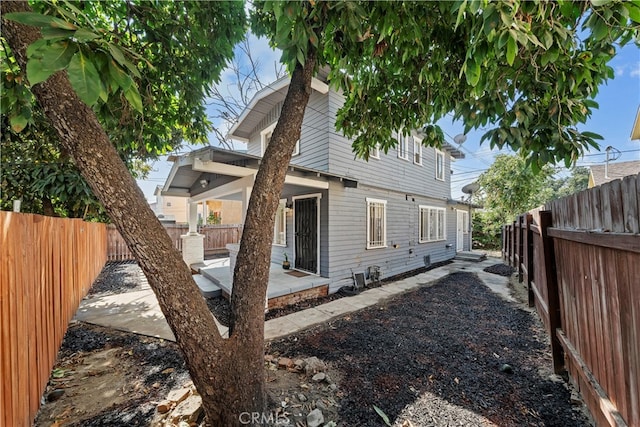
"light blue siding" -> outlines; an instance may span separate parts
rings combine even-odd
[[[300,141],[300,154],[292,158],[292,164],[351,178],[358,181],[358,188],[345,188],[340,181],[330,181],[329,190],[302,189],[297,186],[285,186],[282,196],[290,202],[292,197],[320,192],[320,275],[330,279],[330,292],[334,292],[342,286],[353,284],[352,272],[366,272],[369,266],[380,266],[383,279],[425,266],[425,256],[429,256],[431,263],[452,259],[456,255],[457,221],[456,209],[461,206],[447,204],[450,197],[450,156],[445,150],[445,180],[437,180],[435,176],[436,152],[434,148],[422,147],[422,165],[414,164],[414,146],[409,146],[409,161],[398,158],[396,149],[392,149],[387,154],[380,152],[380,159],[363,160],[354,158],[350,141],[335,130],[335,118],[344,98],[333,90],[324,95],[314,91],[305,112]],[[387,200],[387,248],[366,249],[367,229],[366,220],[366,197]],[[419,205],[445,208],[446,240],[419,244]],[[261,156],[260,131],[274,123],[280,114],[282,103],[277,103],[255,128],[247,147],[249,154]],[[293,263],[293,217],[291,211],[287,216],[287,247],[272,247],[272,262],[281,263],[285,251]],[[469,249],[469,242],[465,241],[465,250]]]
[[[452,259],[455,255],[456,232],[455,219],[456,211],[446,204],[446,200],[407,195],[400,192],[369,187],[363,185],[356,189],[344,188],[337,183],[329,187],[329,276],[331,280],[331,292],[342,286],[352,284],[352,272],[366,272],[369,266],[377,265],[381,268],[383,278],[419,268],[424,266],[424,255],[430,255],[431,263]],[[366,197],[387,200],[387,247],[378,249],[366,249]],[[427,205],[435,207],[445,208],[446,230],[446,240],[419,244],[419,205]]]

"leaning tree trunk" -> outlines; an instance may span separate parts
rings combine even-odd
[[[282,113],[287,120],[279,121],[258,173],[250,201],[234,278],[235,285],[232,297],[232,326],[229,340],[222,338],[190,272],[162,226],[149,207],[143,195],[102,128],[94,112],[77,97],[64,72],[57,72],[46,81],[32,86],[32,91],[60,138],[61,145],[72,157],[80,172],[104,207],[141,266],[182,351],[195,386],[202,397],[205,413],[212,424],[228,426],[240,425],[239,415],[244,412],[262,412],[265,408],[265,384],[263,368],[264,328],[263,306],[267,288],[274,217],[287,168],[295,143],[299,137],[303,114],[309,97],[311,77],[315,63],[315,55],[311,54],[305,66],[295,69]],[[22,70],[26,70],[26,48],[41,37],[38,29],[2,19],[3,33]],[[32,11],[26,2],[5,2],[0,3],[1,13]]]

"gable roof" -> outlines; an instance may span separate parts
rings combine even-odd
[[[635,161],[619,162],[615,163],[611,162],[607,165],[595,165],[590,167],[589,188],[601,185],[605,183],[631,175],[635,175],[640,173],[640,160]]]

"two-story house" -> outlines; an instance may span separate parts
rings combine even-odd
[[[295,269],[326,278],[331,292],[353,283],[353,273],[380,270],[382,277],[387,277],[453,258],[458,250],[470,250],[469,205],[450,199],[450,161],[464,155],[453,146],[446,144],[440,149],[423,147],[421,133],[416,130],[405,136],[399,131],[397,148],[386,153],[376,150],[367,161],[355,158],[351,148],[351,142],[335,129],[335,115],[344,102],[342,95],[332,90],[322,81],[314,79],[312,85],[313,90],[305,114],[300,137],[290,164],[275,221],[272,262],[280,264],[286,254]],[[210,198],[240,200],[246,209],[259,163],[278,119],[290,80],[284,77],[257,93],[250,104],[230,131],[229,137],[247,143],[246,153],[207,147],[177,158],[163,190],[163,194],[188,196],[192,205]]]

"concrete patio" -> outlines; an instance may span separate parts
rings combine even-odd
[[[310,290],[316,288],[328,286],[329,280],[319,276],[297,272],[290,270],[285,270],[278,264],[272,263],[269,274],[269,282],[267,292],[267,298],[271,300],[288,295],[295,294]],[[192,265],[192,268],[196,269],[202,278],[194,276],[204,296],[209,297],[219,296],[220,294],[231,295],[233,284],[229,258],[218,258],[220,259],[206,260],[203,264]]]
[[[374,305],[414,288],[433,285],[439,279],[453,272],[462,271],[475,273],[489,289],[508,301],[514,301],[508,288],[509,278],[481,271],[486,267],[503,262],[498,258],[489,257],[483,262],[456,261],[445,266],[375,288],[365,290],[354,296],[344,297],[315,307],[267,321],[265,325],[265,339],[272,339],[285,336],[315,325],[325,323],[336,317]],[[140,291],[97,297],[86,297],[82,302],[75,316],[75,320],[175,341],[174,337],[162,313],[152,290],[146,284]],[[228,338],[228,329],[216,321],[221,334]],[[275,271],[276,276],[283,271]]]

